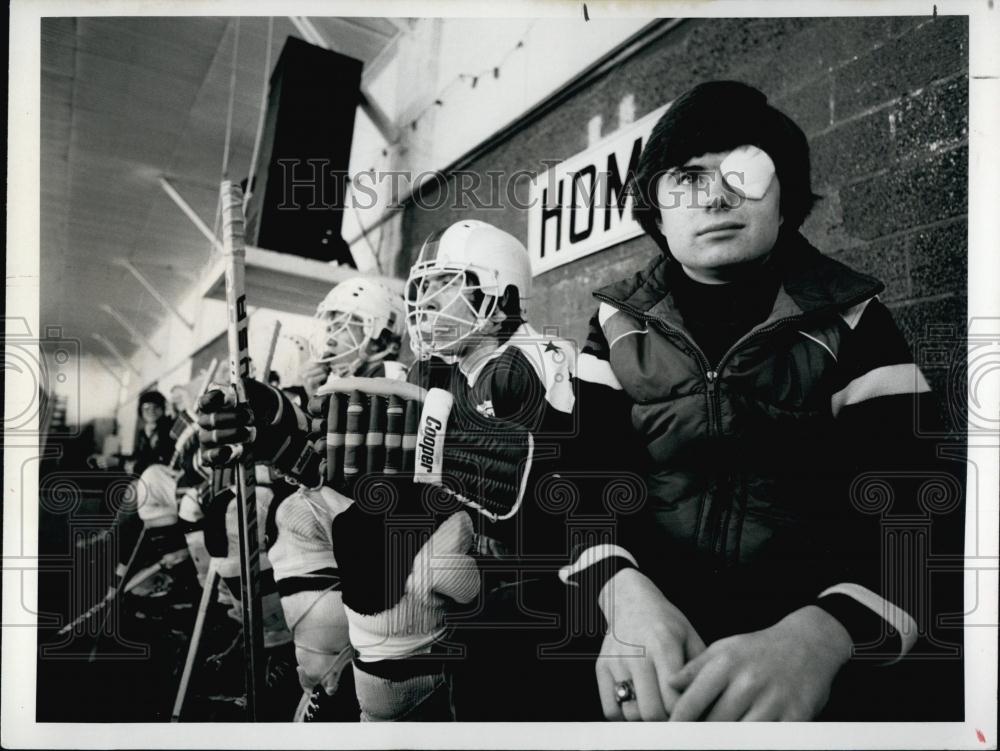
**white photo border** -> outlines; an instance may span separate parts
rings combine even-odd
[[[2,746],[10,748],[285,748],[485,748],[508,747],[558,748],[673,747],[724,748],[997,748],[997,625],[965,629],[965,721],[938,723],[871,723],[701,724],[558,723],[351,724],[329,725],[255,724],[89,724],[35,722],[37,632],[30,617],[37,599],[37,478],[21,483],[21,466],[38,448],[35,443],[4,435],[3,622],[2,645]],[[104,1],[13,0],[10,8],[9,69],[6,317],[22,317],[33,332],[39,332],[40,112],[40,18],[48,16],[203,15],[304,15],[544,17],[572,17],[582,13],[583,3],[558,0],[490,2],[387,0],[244,0],[184,0]],[[922,2],[901,1],[745,2],[726,1],[605,3],[591,0],[587,8],[592,21],[610,15],[642,17],[721,17],[961,15],[970,17],[969,235],[969,317],[1000,321],[1000,210],[1000,44],[1000,12],[991,0]],[[978,607],[992,625],[997,623],[998,474],[998,438],[972,436],[969,443],[970,468],[968,494],[977,494],[979,517],[967,521],[966,549],[978,551],[965,576],[966,612]],[[7,374],[4,406],[30,401],[35,381]],[[978,392],[977,412],[1000,413],[1000,378],[992,378]],[[66,686],[66,701],[84,686]]]

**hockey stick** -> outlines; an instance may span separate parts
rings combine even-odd
[[[125,570],[116,587],[107,593],[104,598],[58,631],[57,635],[65,635],[100,612],[106,607],[123,591],[129,591],[125,584],[130,581],[130,576],[146,531],[144,526],[137,539],[126,565]],[[106,623],[106,617],[101,626],[102,631]]]
[[[279,319],[275,323],[266,359],[264,363],[262,380],[269,382],[271,366],[275,352],[277,343],[282,325]]]
[[[185,664],[171,716],[171,723],[179,721],[198,650],[208,608],[214,593],[218,574],[214,558],[210,563],[203,589],[194,627],[186,658]]]
[[[56,632],[60,636],[67,634],[82,623],[85,623],[107,607],[110,602],[118,595],[118,588],[116,588],[104,595],[104,599],[89,608],[79,615]],[[139,546],[137,542],[126,568],[131,568],[133,559],[139,550]],[[142,537],[138,538],[141,542]]]
[[[138,559],[138,554],[145,537],[146,529],[143,527],[126,564],[125,570],[116,587],[106,595],[105,599],[86,614],[63,629],[60,633],[73,628],[78,623],[105,608],[116,599],[130,578],[135,564]],[[97,654],[100,640],[112,611],[108,609],[96,634],[95,641],[87,661],[93,662]]]
[[[241,601],[243,611],[247,720],[255,722],[258,691],[263,689],[263,650],[262,605],[260,595],[260,557],[255,489],[256,482],[252,452],[247,444],[234,458],[238,460],[236,492],[240,554]],[[245,266],[244,223],[241,188],[224,179],[220,187],[222,212],[223,246],[228,316],[228,342],[231,385],[237,404],[247,404],[245,381],[249,376],[248,322],[244,282]]]
[[[197,394],[195,398],[195,402],[207,392],[218,365],[218,359],[213,357],[204,375]],[[177,446],[173,454],[169,467],[175,470],[179,469],[179,464],[182,456],[181,447]],[[190,408],[184,410],[191,425],[197,426],[197,417]],[[177,439],[179,444],[180,438]]]
[[[103,599],[94,605],[75,619],[60,629],[57,634],[61,636],[70,632],[78,626],[85,622],[99,612],[109,604],[113,598],[110,592]]]

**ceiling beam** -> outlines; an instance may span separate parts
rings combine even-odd
[[[289,16],[288,18],[305,40],[310,43],[327,49],[329,48],[318,34],[315,28],[311,23],[307,23],[305,17],[301,16]]]
[[[393,32],[388,33],[359,22],[352,18],[344,16],[334,18],[336,22],[349,26],[353,29],[371,36],[376,37],[384,43],[392,39],[395,35],[395,24],[392,24],[394,28]],[[312,24],[311,20],[305,17],[307,22]]]
[[[163,296],[141,272],[126,259],[122,258],[117,258],[115,263],[129,271],[154,299],[166,310],[172,314],[192,332],[194,329],[194,323],[189,321],[178,309]]]
[[[367,92],[363,85],[360,91],[360,100],[359,105],[364,112],[386,141],[391,144],[396,143],[400,136],[400,131],[387,114]]]
[[[389,23],[395,27],[398,32],[404,33],[413,29],[414,23],[412,18],[385,17],[381,19]]]
[[[128,332],[135,343],[145,348],[153,354],[158,359],[162,358],[162,353],[152,346],[132,324],[110,305],[102,304],[101,309],[110,315]]]
[[[117,374],[105,361],[103,357],[99,356],[95,356],[94,359],[114,378],[121,388],[125,388],[126,385],[122,377]]]
[[[132,371],[137,377],[141,376],[140,371],[126,359],[113,343],[100,333],[92,332],[92,337],[103,344],[112,355],[126,368]]]
[[[169,181],[164,177],[160,175],[159,180],[160,185],[167,194],[192,222],[213,246],[217,251],[223,252],[222,244],[212,231],[197,213],[177,191]]]

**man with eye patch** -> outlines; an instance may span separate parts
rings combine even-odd
[[[910,613],[926,607],[885,585],[893,577],[917,577],[881,551],[880,520],[853,501],[852,482],[870,470],[891,472],[925,466],[926,442],[915,438],[914,415],[937,412],[929,388],[886,307],[877,299],[883,284],[819,253],[798,231],[817,197],[811,191],[808,141],[798,126],[751,86],[722,80],[697,86],[678,98],[657,123],[640,157],[633,193],[635,217],[662,253],[639,274],[594,292],[600,304],[578,367],[616,388],[621,408],[645,445],[647,498],[642,537],[623,529],[617,544],[589,555],[601,559],[600,574],[564,569],[563,579],[591,592],[608,624],[596,671],[604,715],[618,720],[806,720],[822,717],[831,695],[886,676],[927,627]]]

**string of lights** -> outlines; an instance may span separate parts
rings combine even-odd
[[[473,72],[460,72],[438,91],[435,97],[409,120],[408,127],[411,132],[417,131],[420,120],[432,109],[444,106],[457,86],[466,83],[470,89],[476,89],[481,80],[490,76],[495,80],[499,79],[504,68],[512,56],[524,47],[532,29],[538,20],[533,20],[519,36],[518,40],[493,64]],[[349,202],[354,217],[361,232],[361,238],[366,244],[374,257],[377,272],[382,273],[382,251],[385,232],[385,227],[379,227],[377,243],[373,243],[371,238],[372,230],[365,227],[364,222],[355,202],[349,197]],[[377,168],[374,164],[366,171],[374,177],[390,162],[392,152],[402,147],[413,148],[414,144],[403,141],[407,129],[401,128],[399,137],[381,147],[381,165]],[[352,182],[348,176],[348,183]]]
[[[536,20],[531,22],[519,36],[517,42],[513,45],[493,64],[472,72],[460,72],[441,88],[434,98],[413,116],[409,120],[406,124],[411,132],[417,130],[420,122],[428,112],[433,109],[445,106],[454,88],[460,84],[467,84],[470,89],[476,89],[480,81],[485,78],[491,77],[495,80],[500,78],[502,71],[512,56],[524,47],[532,29],[537,22]],[[381,157],[388,157],[391,151],[404,145],[405,127],[393,142],[387,144],[381,148]],[[375,167],[371,166],[370,171],[374,172]]]

